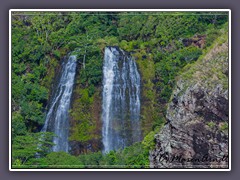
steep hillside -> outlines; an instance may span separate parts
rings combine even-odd
[[[181,75],[179,76],[168,107],[166,116],[167,122],[160,132],[155,136],[156,144],[155,148],[150,154],[150,166],[153,168],[198,168],[228,168],[228,120],[229,115],[228,108],[228,49],[227,31],[222,30],[222,34],[214,44],[209,48],[205,54],[200,57],[198,61],[191,65],[187,65],[183,70]]]

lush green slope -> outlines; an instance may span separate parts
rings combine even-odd
[[[35,146],[31,147],[27,144],[18,143],[31,136],[31,132],[37,134],[41,129],[43,124],[55,79],[59,71],[62,58],[71,52],[78,55],[78,62],[77,75],[70,114],[71,120],[70,139],[73,149],[72,154],[76,155],[96,152],[95,154],[86,155],[80,155],[78,159],[81,165],[90,162],[86,160],[99,155],[98,151],[101,151],[101,95],[103,54],[105,46],[116,45],[129,52],[135,57],[141,76],[142,85],[141,94],[141,115],[142,129],[145,141],[132,146],[133,151],[123,150],[112,154],[119,160],[105,161],[99,164],[130,165],[146,165],[148,161],[148,150],[153,146],[153,137],[165,121],[166,105],[170,98],[176,77],[185,66],[197,60],[203,52],[218,36],[222,27],[228,20],[227,14],[217,15],[213,13],[170,13],[166,12],[158,13],[142,13],[138,12],[124,13],[76,13],[56,12],[48,14],[31,12],[31,16],[27,12],[22,15],[12,14],[12,123],[13,153],[23,149],[26,155],[21,156],[13,154],[13,161],[15,165],[28,164],[52,164],[51,158],[58,155],[54,153],[48,155],[43,151],[44,161],[36,160],[34,154],[40,150]],[[63,165],[71,164],[73,160],[76,164],[74,157]],[[100,158],[113,158],[111,153]],[[127,162],[127,159],[133,159],[132,161]],[[70,155],[65,155],[67,160]],[[120,162],[122,156],[123,161]]]

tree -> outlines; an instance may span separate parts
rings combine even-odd
[[[52,143],[53,133],[45,132],[46,133],[40,132],[42,133],[30,133],[25,135],[19,136],[14,137],[12,141],[12,161],[14,162],[16,161],[21,163],[21,165],[27,164],[26,163],[26,162],[33,158],[37,158],[37,156],[44,156],[49,152],[51,148],[54,144]]]
[[[44,158],[43,159],[43,160],[46,164],[47,167],[52,168],[81,168],[83,167],[83,163],[76,157],[69,154],[65,152],[51,152]]]

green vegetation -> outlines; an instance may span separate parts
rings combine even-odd
[[[228,131],[228,129],[229,127],[227,122],[224,123],[220,125],[220,130],[223,131]]]
[[[53,134],[51,133],[30,133],[32,134],[27,134],[23,136],[18,136],[14,138],[13,137],[12,154],[12,159],[13,165],[22,165],[29,164],[29,162],[31,162],[38,156],[44,156],[48,154],[53,144],[51,141],[53,136]]]
[[[217,124],[211,121],[206,124],[211,128],[211,129],[215,127],[216,125]]]
[[[140,143],[136,143],[122,150],[115,151],[111,151],[107,154],[103,154],[100,152],[82,154],[78,156],[73,156],[67,153],[63,152],[53,152],[49,153],[44,157],[36,159],[31,159],[24,163],[19,162],[17,158],[13,164],[13,168],[149,168],[148,150],[148,146],[147,149],[144,144]]]
[[[186,86],[189,86],[195,83],[200,83],[204,87],[215,87],[220,84],[222,85],[223,91],[227,90],[228,88],[228,23],[227,23],[223,25],[222,29],[218,31],[218,36],[212,44],[204,50],[202,55],[199,57],[198,61],[195,62],[191,64],[187,64],[180,72],[182,80],[186,81]],[[215,47],[215,50],[212,49]],[[206,67],[206,63],[208,64]]]
[[[14,167],[43,168],[77,168],[104,167],[145,168],[149,166],[148,153],[155,146],[154,136],[165,122],[166,105],[170,99],[177,75],[181,74],[186,79],[196,72],[198,67],[205,68],[203,63],[200,67],[194,62],[199,62],[216,41],[221,44],[225,44],[227,37],[227,25],[228,17],[227,13],[211,12],[170,12],[107,12],[103,14],[98,12],[51,12],[50,16],[43,12],[31,12],[32,16],[27,12],[20,12],[24,15],[12,14],[12,139],[13,149],[12,160]],[[110,152],[103,156],[101,152],[101,101],[102,67],[105,46],[118,46],[124,50],[129,51],[136,60],[141,76],[141,120],[143,136],[143,141],[121,150]],[[72,152],[75,156],[61,152],[57,153],[50,152],[52,134],[41,135],[40,131],[43,125],[55,80],[59,73],[62,59],[70,53],[77,55],[78,62],[76,79],[70,113],[70,141],[78,144],[79,149]],[[215,73],[218,77],[212,77],[222,82],[226,82],[224,66],[215,66],[221,63],[224,57],[218,56],[211,66],[217,67],[206,73],[210,74]],[[224,88],[228,88],[228,84],[224,83]],[[36,158],[37,154],[41,154],[41,158]],[[222,131],[226,128],[223,124]]]

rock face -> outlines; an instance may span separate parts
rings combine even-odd
[[[158,134],[155,135],[156,144],[155,149],[150,152],[150,167],[153,168],[228,168],[228,117],[229,113],[228,94],[228,43],[225,39],[225,43],[217,43],[203,58],[187,69],[185,73],[180,76],[168,107],[166,116],[167,122]]]
[[[189,46],[191,45],[196,46],[200,48],[203,48],[205,44],[206,35],[196,35],[192,38],[188,39],[183,39],[183,41],[182,41],[184,45],[185,46]]]

